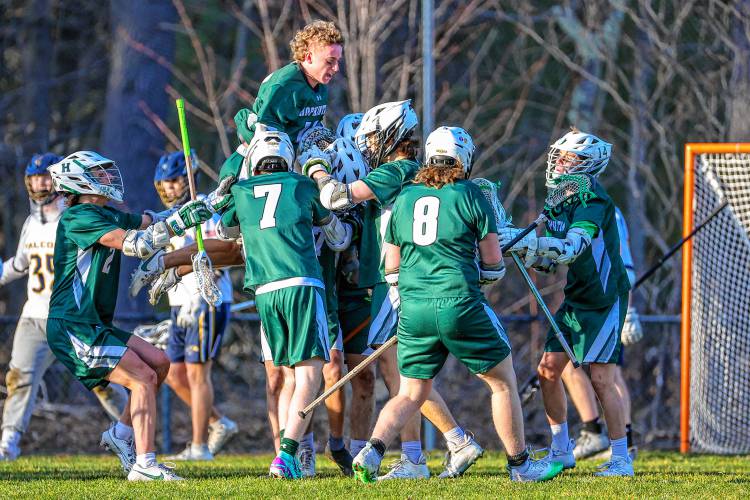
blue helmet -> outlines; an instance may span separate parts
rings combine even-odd
[[[57,194],[54,190],[46,189],[39,191],[33,191],[31,185],[30,176],[41,175],[49,175],[47,168],[63,159],[61,157],[52,153],[34,154],[25,168],[24,179],[26,188],[30,198],[35,205],[46,205],[56,198]]]
[[[183,151],[178,151],[166,154],[160,158],[155,171],[154,180],[154,184],[162,202],[168,207],[172,207],[184,203],[187,199],[189,195],[189,187],[187,179],[187,167]],[[162,181],[169,180],[175,180],[180,178],[184,181],[178,192],[173,194],[167,194],[163,188]],[[198,158],[192,148],[190,152],[192,167],[193,165],[194,178],[197,174]]]

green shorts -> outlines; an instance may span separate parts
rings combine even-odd
[[[370,313],[371,318],[368,330],[368,345],[376,347],[383,344],[395,334],[397,330],[399,317],[399,307],[400,301],[397,289],[384,282],[375,284],[372,290],[372,297]]]
[[[504,329],[496,315],[482,297],[453,297],[429,299],[414,298],[402,300],[400,318],[398,328],[398,363],[401,376],[418,379],[432,379],[439,373],[448,355],[452,354],[464,364],[472,373],[479,374],[486,372],[505,359],[511,352],[510,343]]]
[[[47,343],[57,359],[79,380],[90,390],[98,386],[106,386],[109,382],[105,379],[121,360],[128,348],[127,343],[132,334],[111,325],[81,323],[50,317],[47,321]]]
[[[575,307],[564,301],[555,315],[555,319],[566,340],[570,346],[581,364],[596,363],[616,363],[622,346],[620,339],[628,304],[628,292],[620,296],[618,301],[608,307],[597,309],[583,309]],[[565,352],[551,329],[547,333],[545,352]]]
[[[367,290],[363,288],[362,293],[354,295],[339,295],[339,305],[338,316],[343,336],[343,342],[344,352],[348,354],[368,355],[372,353],[372,349],[368,344],[368,329],[370,322],[371,299]]]
[[[293,366],[300,362],[318,357],[327,362],[329,358],[330,342],[324,294],[322,289],[311,286],[292,286],[256,295],[256,306],[261,322],[261,335],[265,336],[270,357],[276,366]]]

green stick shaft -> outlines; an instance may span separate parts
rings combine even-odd
[[[190,153],[190,146],[185,113],[184,100],[179,97],[176,101],[183,148],[186,165],[191,200],[196,200],[196,190],[193,171],[192,159]],[[205,252],[202,235],[201,226],[199,225],[195,228],[196,232],[196,241],[199,252]]]

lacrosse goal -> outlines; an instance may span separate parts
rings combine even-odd
[[[697,224],[719,208],[719,213],[685,245],[683,250],[681,352],[681,453],[692,451],[726,454],[750,453],[750,143],[691,143],[685,145],[685,170],[683,235],[688,235]]]

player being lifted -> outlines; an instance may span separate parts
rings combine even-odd
[[[596,476],[633,476],[633,466],[628,454],[622,403],[614,385],[614,373],[621,346],[620,336],[628,303],[629,283],[620,253],[620,245],[615,218],[615,206],[605,190],[594,177],[606,169],[611,153],[611,145],[593,135],[573,130],[549,147],[546,175],[548,188],[553,188],[561,181],[572,176],[590,176],[591,188],[570,198],[547,214],[546,236],[537,238],[533,233],[516,246],[526,251],[526,265],[548,271],[561,263],[569,266],[564,301],[554,317],[581,364],[590,364],[591,382],[603,409],[611,444],[612,458],[601,466]],[[552,443],[546,460],[560,462],[567,468],[576,467],[573,453],[574,441],[569,439],[567,423],[567,403],[561,375],[569,360],[550,329],[538,371],[547,417],[552,431]],[[509,242],[517,230],[510,229],[503,234],[502,243]]]
[[[188,228],[207,220],[211,214],[201,201],[191,202],[178,209],[151,215],[128,214],[105,205],[109,201],[122,202],[124,191],[119,169],[114,162],[92,151],[78,151],[49,167],[55,190],[63,193],[69,206],[59,220],[54,255],[55,281],[51,296],[47,327],[47,340],[54,354],[88,389],[113,383],[121,384],[130,390],[130,397],[119,421],[102,434],[102,443],[117,454],[130,480],[180,480],[172,469],[156,462],[154,443],[157,389],[167,374],[170,365],[164,353],[142,339],[112,325],[117,296],[121,254],[143,258],[169,243],[170,231],[181,234]]]
[[[417,173],[413,184],[404,188],[396,199],[385,235],[385,276],[392,290],[398,290],[401,301],[398,329],[398,365],[402,380],[398,395],[391,399],[380,413],[371,440],[355,458],[353,466],[358,479],[369,483],[376,477],[386,448],[409,418],[416,414],[429,395],[434,377],[439,373],[450,352],[490,387],[492,415],[496,430],[506,451],[511,479],[521,481],[541,481],[550,479],[562,471],[561,463],[531,460],[525,444],[523,418],[517,390],[509,340],[499,320],[486,301],[479,285],[500,280],[505,273],[492,209],[477,186],[466,180],[471,172],[474,144],[468,133],[459,127],[441,127],[428,136],[425,146],[425,164]]]
[[[399,301],[397,293],[388,286],[385,280],[382,255],[383,238],[393,202],[404,186],[411,182],[420,166],[415,157],[417,144],[411,137],[418,121],[410,100],[380,104],[365,113],[355,135],[356,145],[373,170],[364,178],[349,184],[338,182],[330,174],[330,164],[321,151],[318,157],[312,152],[305,160],[300,159],[304,172],[319,184],[321,201],[325,207],[335,210],[347,210],[359,203],[370,200],[366,205],[360,257],[359,285],[372,288],[371,318],[367,335],[367,345],[380,346],[396,333]],[[484,450],[459,427],[439,394],[433,388],[421,411],[445,436],[449,449],[445,470],[440,477],[454,477],[460,475],[480,457]],[[415,415],[401,432],[402,457],[382,479],[403,478],[428,478],[429,472],[421,448],[419,415]],[[395,397],[399,389],[399,377],[395,349],[389,349],[378,361],[391,397]]]
[[[34,155],[26,167],[24,179],[30,202],[30,214],[24,223],[15,256],[2,263],[0,286],[7,284],[28,274],[27,297],[15,331],[9,369],[6,375],[7,396],[4,406],[2,422],[2,439],[0,443],[0,460],[15,460],[20,454],[20,441],[29,424],[40,382],[55,358],[47,343],[46,324],[53,279],[53,257],[57,224],[64,207],[64,199],[52,189],[52,181],[47,168],[63,158],[51,153]],[[113,420],[117,420],[125,405],[127,398],[127,392],[119,386],[113,385],[107,387],[95,387],[94,392],[105,410]]]
[[[167,460],[211,460],[231,436],[238,432],[236,423],[221,414],[214,404],[214,392],[211,380],[212,360],[218,356],[229,319],[232,296],[232,285],[227,271],[221,271],[217,278],[217,285],[222,293],[223,303],[214,310],[202,299],[194,274],[187,275],[168,293],[172,319],[166,353],[171,365],[166,382],[191,410],[192,440],[183,451]],[[185,157],[182,151],[162,155],[156,167],[154,184],[162,202],[168,209],[181,205],[189,199],[189,189]],[[170,240],[170,246],[177,250],[194,242],[194,231],[190,230],[181,236],[173,236]],[[215,237],[215,227],[218,222],[218,215],[207,221],[201,226],[205,237]],[[192,164],[197,166],[198,162],[194,157]]]
[[[249,149],[251,177],[238,182],[231,188],[231,203],[223,216],[219,231],[224,237],[237,238],[241,233],[246,260],[245,288],[255,293],[256,305],[274,364],[293,368],[295,385],[278,454],[271,464],[270,475],[278,478],[297,479],[302,477],[296,453],[307,424],[298,414],[314,397],[320,386],[323,363],[329,359],[329,342],[324,285],[315,253],[315,243],[312,233],[313,225],[321,226],[326,236],[326,243],[338,252],[350,244],[351,234],[339,220],[319,203],[317,188],[310,180],[291,171],[294,159],[293,147],[287,135],[281,132],[257,130]]]

